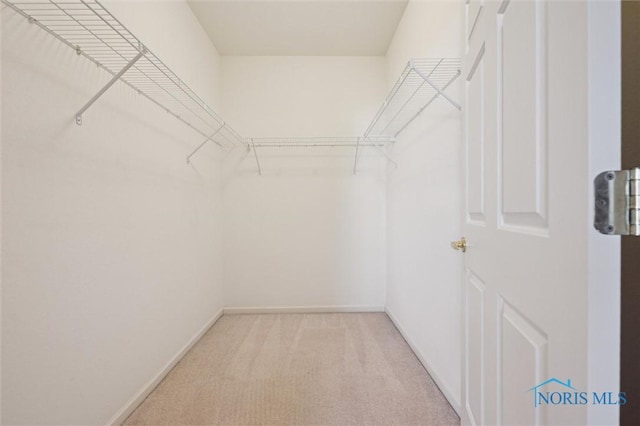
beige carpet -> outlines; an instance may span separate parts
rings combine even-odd
[[[227,425],[459,425],[459,419],[387,316],[382,313],[347,314],[302,314],[224,315],[126,421],[126,425],[202,425],[206,424]]]

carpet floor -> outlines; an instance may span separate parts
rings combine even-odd
[[[324,314],[224,315],[202,338],[126,421],[126,425],[400,425],[459,425],[460,420],[385,313],[337,313]]]

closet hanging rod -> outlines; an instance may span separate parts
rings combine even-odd
[[[155,55],[97,0],[2,0],[3,3],[27,19],[29,23],[36,25],[74,50],[77,55],[85,57],[110,74],[112,78],[97,94],[78,111],[76,122],[82,125],[82,114],[117,81],[121,81],[137,92],[157,105],[205,138],[205,142],[199,148],[211,140],[221,147],[241,145],[248,147],[247,143],[185,83],[163,62]]]

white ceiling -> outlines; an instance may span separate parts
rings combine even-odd
[[[189,0],[188,3],[221,55],[276,56],[364,56],[385,54],[407,4],[407,0],[293,0],[283,1],[261,0]]]

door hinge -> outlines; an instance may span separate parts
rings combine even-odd
[[[640,166],[630,170],[601,172],[594,180],[595,194],[595,210],[594,227],[601,233],[611,235],[629,235],[640,236]]]

